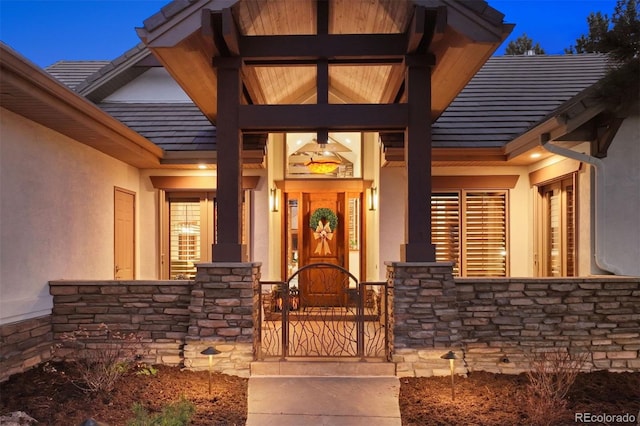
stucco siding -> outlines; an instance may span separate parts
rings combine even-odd
[[[0,324],[48,314],[53,303],[48,291],[48,281],[54,279],[113,279],[114,270],[114,187],[120,187],[139,194],[139,173],[137,169],[2,108],[0,116],[0,292]]]
[[[404,168],[396,167],[387,167],[380,170],[379,205],[379,259],[378,264],[383,266],[386,261],[400,261],[401,245],[404,244],[405,236],[406,187],[406,172]],[[386,280],[386,270],[380,267],[378,280]]]
[[[613,265],[626,275],[640,276],[640,117],[637,113],[624,121],[617,133],[608,151],[607,157],[603,159],[605,181],[603,194],[596,194],[604,197],[601,204],[604,208],[601,219],[605,224],[601,227],[602,235],[596,234],[597,242],[596,248],[609,264]]]
[[[508,203],[509,221],[508,225],[509,245],[509,276],[533,276],[533,198],[528,176],[528,169],[524,167],[502,167],[498,169],[491,167],[433,167],[432,175],[449,176],[519,175],[515,188],[509,190]],[[404,242],[404,221],[406,205],[406,173],[404,168],[395,167],[381,169],[380,176],[380,263],[399,260],[400,254],[400,247]],[[378,279],[384,279],[385,271],[381,271]]]
[[[151,68],[133,81],[117,90],[112,94],[103,100],[103,102],[124,102],[126,103],[147,102],[151,103],[156,102],[180,102],[191,103],[192,101],[177,83],[175,82],[164,68]]]

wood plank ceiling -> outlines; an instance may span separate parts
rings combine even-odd
[[[483,1],[465,2],[441,0],[195,0],[177,12],[170,8],[144,22],[146,27],[138,29],[139,36],[211,121],[215,124],[217,115],[216,72],[211,65],[212,58],[226,52],[218,52],[213,38],[234,32],[236,40],[258,36],[313,35],[326,31],[329,35],[378,34],[395,34],[406,36],[409,48],[416,24],[431,34],[429,50],[434,56],[436,63],[432,71],[432,119],[437,118],[513,29],[502,21],[503,15]],[[370,104],[407,102],[402,96],[405,66],[401,61],[382,63],[378,60],[368,65],[365,58],[358,65],[346,64],[330,60],[329,71],[329,103]],[[255,104],[316,104],[316,67],[314,62],[305,63],[301,54],[301,60],[295,66],[278,64],[275,60],[271,64],[245,62],[242,70],[247,102]],[[317,29],[318,9],[328,9],[328,28]],[[422,7],[429,11],[426,22],[413,22],[415,7]],[[225,28],[220,14],[231,14],[235,28]],[[176,8],[185,2],[174,2]]]
[[[250,36],[255,35],[295,35],[304,34],[311,35],[317,33],[316,12],[316,1],[310,0],[293,2],[282,0],[268,1],[250,0],[237,3],[232,10],[241,34]],[[329,34],[335,34],[404,33],[412,16],[413,6],[410,2],[337,0],[332,2],[329,8]],[[391,65],[374,64],[369,66],[337,65],[329,65],[330,103],[388,103],[393,101],[395,94],[387,90],[389,81],[393,79],[397,80],[402,78],[403,68],[401,64]],[[255,66],[245,71],[249,75],[249,81],[253,77],[262,89],[259,103],[272,104],[316,103],[316,66],[281,67],[267,66]]]

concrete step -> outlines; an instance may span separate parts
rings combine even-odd
[[[251,363],[251,376],[300,376],[323,377],[356,377],[360,376],[373,377],[371,376],[384,377],[395,376],[395,364],[390,362],[368,361],[353,361],[349,360],[341,361],[315,360],[311,361],[301,360],[293,360],[281,361],[255,361]]]

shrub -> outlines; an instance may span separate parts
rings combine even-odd
[[[149,414],[142,404],[136,402],[132,408],[135,418],[127,422],[127,426],[186,426],[195,412],[195,405],[183,397],[180,400],[163,408],[161,412],[154,415]]]
[[[567,403],[565,396],[575,381],[585,362],[587,356],[586,352],[572,355],[564,350],[534,352],[529,356],[530,368],[526,374],[529,381],[526,387],[526,402],[528,416],[533,425],[548,425],[557,424],[562,421],[566,413]]]
[[[70,362],[74,367],[79,377],[70,379],[77,387],[86,392],[111,391],[120,377],[127,373],[131,364],[139,355],[138,353],[141,349],[140,338],[133,333],[122,333],[118,331],[111,331],[107,325],[101,323],[97,330],[89,330],[85,328],[81,328],[73,332],[65,333],[61,335],[62,344],[57,346],[56,349],[67,348],[73,350],[64,356],[64,360]]]

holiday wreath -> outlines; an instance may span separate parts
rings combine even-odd
[[[331,209],[327,208],[317,208],[311,216],[309,226],[315,230],[323,219],[324,223],[321,225],[326,225],[327,220],[332,231],[336,231],[335,230],[338,224],[338,219],[335,213]]]

